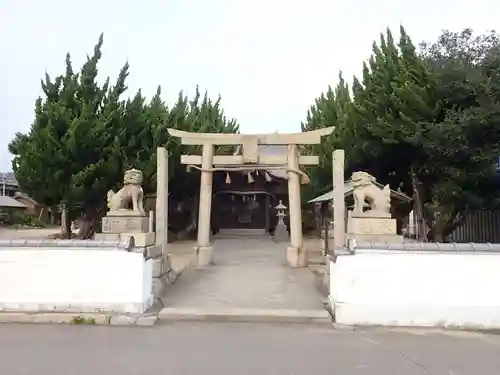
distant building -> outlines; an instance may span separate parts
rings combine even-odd
[[[43,221],[47,223],[53,223],[57,221],[57,218],[52,211],[52,210],[44,205],[37,202],[32,198],[22,192],[13,172],[8,172],[4,173],[0,173],[0,207],[7,208],[7,207],[21,209],[27,213],[36,216]]]
[[[5,173],[0,173],[0,195],[5,196],[14,197],[16,193],[21,191],[18,183],[13,172],[7,172]]]
[[[0,209],[11,210],[17,209],[18,210],[26,210],[27,206],[15,199],[8,196],[0,196]]]

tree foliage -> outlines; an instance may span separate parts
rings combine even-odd
[[[167,128],[171,127],[188,131],[209,132],[238,132],[239,128],[235,120],[226,118],[220,104],[220,98],[214,102],[206,94],[202,97],[197,87],[195,97],[190,100],[180,91],[177,102],[170,108],[162,101],[160,86],[151,100],[147,101],[140,91],[131,98],[123,100],[129,68],[128,62],[121,69],[115,82],[111,85],[109,77],[102,85],[98,80],[98,63],[101,58],[102,34],[91,55],[77,73],[74,72],[69,53],[66,57],[66,72],[52,79],[47,73],[42,83],[43,97],[37,99],[35,106],[35,119],[28,134],[17,133],[8,150],[14,155],[13,169],[21,189],[39,202],[51,207],[62,206],[67,208],[72,219],[82,214],[88,224],[86,229],[81,231],[83,238],[92,235],[92,224],[104,213],[106,192],[120,185],[125,170],[133,166],[144,171],[144,188],[147,193],[156,191],[156,147],[166,146],[169,154],[170,187],[173,195],[184,196],[192,194],[197,188],[197,180],[180,165],[180,154],[185,151],[176,139],[169,137]]]
[[[402,27],[397,46],[389,29],[378,43],[374,43],[372,56],[363,66],[362,80],[354,77],[351,98],[342,78],[335,91],[330,88],[315,101],[303,126],[303,131],[326,126],[336,126],[335,135],[321,147],[320,157],[331,159],[331,153],[336,146],[346,149],[348,173],[358,169],[366,170],[395,189],[401,189],[414,199],[414,207],[420,219],[421,231],[432,239],[442,240],[454,230],[468,211],[491,207],[495,204],[494,177],[495,170],[493,164],[498,154],[498,73],[500,67],[498,57],[499,39],[495,32],[474,38],[472,31],[466,30],[461,33],[444,32],[435,44],[422,44],[420,53],[415,47]],[[321,181],[331,180],[330,169],[319,172]]]

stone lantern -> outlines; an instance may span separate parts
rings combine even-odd
[[[282,202],[282,200],[280,200],[278,205],[274,208],[279,212],[277,212],[277,216],[279,219],[279,221],[283,222],[284,217],[286,216],[286,212],[287,208]]]
[[[279,242],[288,242],[289,240],[289,235],[288,231],[284,222],[284,218],[286,217],[286,213],[287,207],[283,204],[281,200],[280,200],[278,205],[275,208],[277,211],[278,222],[275,229],[274,234],[274,241]]]

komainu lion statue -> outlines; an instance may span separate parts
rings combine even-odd
[[[143,204],[143,198],[144,194],[141,186],[143,179],[142,171],[135,169],[129,169],[124,174],[124,186],[116,193],[112,190],[109,191],[107,195],[107,204],[110,211],[114,211],[129,210],[130,203],[132,203],[132,210],[139,213],[141,215],[145,215]]]
[[[376,182],[376,178],[365,172],[359,171],[352,174],[354,205],[353,214],[359,216],[386,217],[390,217],[391,199],[391,191],[389,185],[386,185],[382,190],[372,183]],[[365,201],[369,201],[370,209],[368,212],[362,212],[365,205]]]

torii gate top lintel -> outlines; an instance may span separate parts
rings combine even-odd
[[[254,165],[280,165],[287,164],[289,158],[285,155],[272,156],[268,155],[260,155],[258,145],[288,145],[297,148],[297,145],[319,144],[321,141],[321,137],[332,134],[334,127],[329,127],[312,131],[299,133],[245,134],[223,133],[202,133],[190,132],[169,128],[168,131],[171,136],[181,138],[182,145],[200,145],[207,146],[212,148],[216,145],[241,145],[242,155],[210,155],[210,165],[226,165],[239,166],[251,164]],[[181,163],[189,165],[202,165],[202,156],[198,155],[181,155]],[[308,156],[299,156],[298,165],[316,165],[320,162],[317,156],[306,155]]]
[[[249,142],[265,145],[284,145],[293,144],[298,145],[319,144],[321,141],[321,137],[329,135],[333,133],[334,127],[329,127],[307,132],[293,133],[250,134],[218,133],[203,133],[189,132],[171,128],[167,129],[170,135],[176,137],[181,138],[182,145],[201,145],[205,144],[220,145],[237,145]]]

